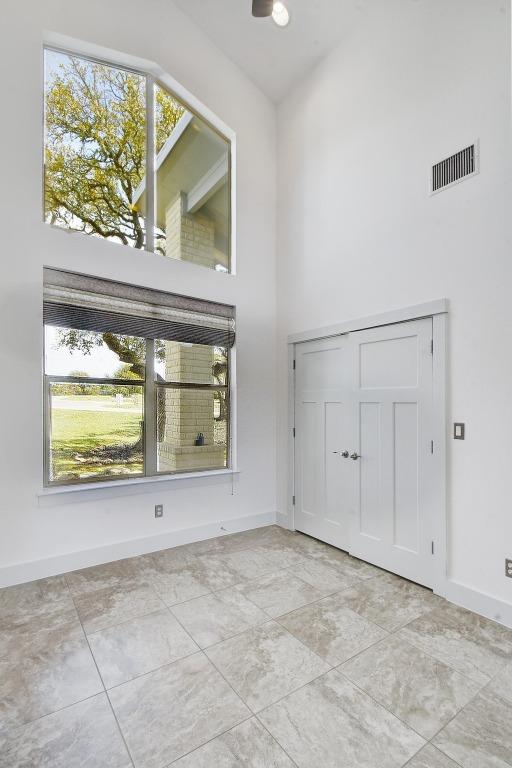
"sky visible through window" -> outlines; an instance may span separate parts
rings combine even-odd
[[[121,365],[119,357],[104,344],[94,347],[92,354],[85,354],[78,350],[71,350],[60,342],[61,334],[61,329],[46,324],[45,329],[45,370],[48,375],[59,375],[64,376],[71,375],[75,371],[82,371],[87,373],[89,377],[98,378],[111,378]]]

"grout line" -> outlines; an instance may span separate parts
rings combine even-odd
[[[320,673],[310,680],[295,688],[271,703],[254,712],[254,714],[259,720],[259,715],[275,706],[283,701],[289,697],[297,693],[311,684],[319,680],[323,677],[331,673],[337,671],[335,667],[330,666],[330,668]]]
[[[328,598],[352,589],[360,583],[372,580],[382,575],[378,572],[368,578],[354,577],[357,581],[352,585],[340,590],[336,590],[326,595],[322,594],[317,599],[279,615],[279,616],[270,616],[267,611],[259,606],[252,600],[244,594],[243,597],[252,603],[269,618],[262,622],[248,627],[240,632],[230,636],[204,648],[198,647],[198,650],[170,662],[129,680],[107,689],[94,655],[92,651],[88,636],[85,630],[76,605],[75,596],[71,591],[67,574],[63,574],[68,592],[70,596],[79,622],[101,682],[104,690],[85,698],[67,705],[61,708],[45,714],[26,723],[23,723],[17,727],[22,728],[36,721],[52,714],[57,713],[83,702],[105,693],[124,744],[132,765],[134,765],[133,759],[109,697],[109,691],[134,680],[147,675],[183,660],[197,653],[202,653],[209,662],[217,671],[237,697],[244,703],[251,715],[220,734],[218,734],[189,752],[187,754],[194,752],[223,734],[232,730],[242,723],[249,721],[253,716],[278,744],[278,741],[260,720],[259,716],[262,712],[287,698],[313,682],[335,670],[342,678],[347,680],[365,695],[411,730],[416,733],[427,743],[444,755],[445,753],[432,742],[438,735],[442,731],[478,697],[501,672],[497,672],[495,676],[489,678],[463,707],[456,712],[450,720],[446,723],[429,739],[423,736],[389,709],[347,676],[343,672],[340,668],[344,664],[369,650],[376,645],[390,638],[395,636],[412,647],[419,652],[424,654],[439,663],[442,663],[457,673],[477,684],[479,683],[473,680],[469,676],[455,668],[449,663],[444,660],[437,658],[416,645],[408,639],[400,636],[399,632],[422,616],[434,610],[436,606],[428,606],[416,616],[408,621],[404,624],[390,631],[384,627],[380,626],[377,622],[368,620],[365,616],[355,611],[353,611],[363,619],[378,627],[387,633],[385,637],[381,638],[371,645],[340,663],[336,665],[332,665],[313,651],[308,645],[282,625],[280,620],[289,614],[315,604],[319,603]],[[279,625],[281,629],[303,645],[309,652],[313,654],[330,668],[323,672],[292,691],[289,692],[279,699],[256,712],[254,712],[232,686],[221,671],[208,656],[207,651],[222,643],[263,626],[271,621]],[[176,619],[178,623],[196,646],[198,645],[187,629],[173,612],[172,608],[178,605],[190,602],[202,597],[245,586],[249,586],[250,584],[261,580],[273,573],[283,573],[287,572],[298,578],[310,587],[314,586],[303,579],[297,574],[293,573],[292,569],[300,569],[301,563],[295,564],[284,568],[274,568],[255,577],[250,579],[242,578],[242,581],[227,586],[217,590],[209,590],[205,595],[201,595],[193,598],[169,605],[163,600],[149,579],[146,579],[142,576],[134,578],[136,579],[140,578],[140,586],[147,586],[158,598],[162,604],[162,607],[143,614],[128,618],[124,618],[118,624],[114,624],[99,630],[95,630],[91,635],[106,631],[131,622],[149,615],[155,614],[159,611],[165,610]],[[256,541],[246,548],[227,551],[218,552],[211,550],[193,555],[194,558],[211,556],[213,555],[221,557],[239,553],[253,551],[257,547],[263,548],[268,542],[263,541],[259,543]],[[315,562],[316,558],[305,553],[303,562],[311,561]],[[269,558],[265,558],[265,552],[260,552],[262,558],[268,562],[269,568],[272,564]],[[105,588],[100,586],[99,590],[93,590],[87,594],[92,594]],[[113,589],[123,590],[122,583]],[[414,756],[405,764],[409,765],[414,758]],[[233,536],[242,534],[245,532],[236,532]],[[334,565],[328,564],[332,569],[337,570]],[[276,545],[278,548],[280,542],[276,540]],[[284,752],[287,754],[283,747],[279,745]],[[160,552],[164,552],[168,550],[160,550]],[[150,553],[151,556],[158,553]],[[283,545],[287,546],[285,540]],[[354,609],[346,606],[350,610]],[[424,744],[419,751],[424,748]],[[183,755],[176,759],[181,759]],[[447,755],[449,759],[454,760]],[[457,765],[456,761],[452,761]],[[189,545],[182,545],[185,547]]]
[[[475,695],[448,720],[429,740],[429,743],[444,754],[443,750],[433,743],[433,740],[459,716],[469,705],[473,703],[476,697],[480,695],[481,691],[478,691]],[[448,754],[447,757],[451,757]]]
[[[462,766],[452,758],[441,750],[436,746],[429,741],[424,745],[401,767],[403,768],[407,768],[407,766],[411,766],[416,757],[418,757],[424,749],[428,746],[430,746],[438,752],[443,757],[445,757],[453,762],[453,765],[457,768],[462,768]]]
[[[106,694],[105,690],[94,693],[94,694],[70,703],[25,722],[19,723],[7,724],[0,732],[0,738],[8,735],[9,733],[24,729],[24,728],[53,715],[60,713],[77,705],[93,699],[99,696]]]
[[[422,614],[404,625],[394,630],[389,634],[396,635],[398,639],[414,648],[417,652],[422,653],[433,660],[444,665],[450,669],[463,677],[467,680],[481,686],[475,695],[476,697],[494,678],[489,677],[486,673],[477,670],[479,674],[486,676],[489,679],[482,683],[474,679],[468,674],[459,670],[451,661],[437,657],[427,650],[415,644],[411,638],[402,636],[399,633],[410,624],[426,614]]]
[[[232,730],[243,723],[253,718],[253,713],[239,694],[237,693],[226,679],[213,663],[204,650],[199,647],[199,651],[206,659],[218,672],[235,695],[249,711],[250,715],[244,719],[224,731],[214,736],[210,739],[181,756],[167,766],[168,768],[178,760],[204,746],[224,734]],[[194,643],[196,642],[182,623],[175,615],[176,620]]]
[[[247,626],[243,629],[227,636],[208,645],[204,646],[199,645],[198,641],[194,639],[190,632],[176,615],[173,612],[173,615],[189,635],[198,647],[199,650],[206,651],[219,645],[242,635],[247,632],[262,626],[272,620],[265,614],[264,619],[254,624]]]
[[[253,630],[259,629],[268,624],[276,624],[288,635],[298,642],[307,649],[308,652],[312,654],[323,663],[327,665],[330,668],[324,672],[329,671],[335,667],[331,664],[327,660],[323,658],[299,638],[295,637],[288,629],[275,619],[271,618],[269,620],[249,628],[231,638],[227,638],[226,641],[221,641],[203,650],[208,651],[224,642],[240,636]]]
[[[182,604],[207,595],[210,594],[216,594],[227,589],[232,589],[238,587],[242,587],[258,581],[272,575],[279,573],[287,572],[292,568],[300,567],[300,563],[282,568],[273,565],[270,559],[265,556],[266,555],[262,551],[261,555],[268,563],[270,567],[268,571],[261,574],[253,578],[245,578],[241,576],[241,580],[216,590],[209,589],[206,593],[184,600],[170,604],[168,604],[155,587],[152,582],[151,577],[147,578],[142,574],[134,576],[133,581],[136,587],[146,587],[153,591],[162,604],[162,606],[168,609],[176,605]],[[242,549],[236,549],[231,552],[226,550],[219,552],[217,552],[210,550],[204,553],[191,553],[191,557],[194,559],[207,555],[215,555],[220,557],[241,552],[253,551],[257,547],[263,547],[269,542],[263,542],[259,543],[254,543],[250,546]],[[123,587],[121,583],[111,587],[99,587],[98,589],[87,591],[82,594],[74,595],[70,587],[67,578],[67,574],[63,574],[71,596],[73,599],[73,603],[75,597],[81,597],[87,595],[91,595],[104,589],[111,589],[123,591]],[[123,618],[119,623],[115,623],[103,628],[96,630],[95,631],[87,634],[94,634],[128,622],[145,615],[150,615],[148,614],[144,613],[127,619]],[[150,556],[151,558],[161,552],[164,552],[175,549],[171,547],[163,550],[159,550],[145,555],[123,558],[125,560],[136,560],[142,557]],[[321,595],[320,597],[307,604],[311,604],[325,598],[344,590],[337,590],[326,595]],[[305,560],[315,560],[308,555],[304,555]],[[106,563],[99,566],[90,566],[90,568],[100,567],[103,565],[107,565],[110,563]],[[240,533],[231,534],[229,535],[235,536],[246,532],[238,532]],[[361,581],[367,581],[370,579],[361,579]],[[266,613],[265,609],[257,606]],[[297,574],[293,574],[303,581]],[[308,586],[312,587],[313,586],[305,582]],[[148,613],[153,613],[157,611],[151,611]],[[180,545],[186,547],[190,545]],[[164,570],[163,573],[169,573]],[[77,569],[80,570],[88,570],[86,569]],[[352,587],[348,587],[345,589],[349,589]],[[161,610],[161,608],[155,610]],[[75,571],[69,572],[74,573]],[[248,599],[252,602],[249,597]],[[224,536],[220,538],[225,538]],[[256,530],[260,529],[252,529]]]
[[[375,641],[365,648],[355,653],[343,661],[333,666],[337,669],[346,663],[353,660],[376,646],[377,645],[387,640],[391,637],[391,633],[387,633],[386,636],[382,637]],[[375,626],[379,629],[382,628]]]
[[[290,760],[292,764],[298,768],[298,766],[286,749],[284,747],[261,720],[258,715],[253,716],[257,719],[258,723],[263,727],[270,737],[287,756]]]
[[[109,630],[120,628],[127,624],[147,617],[154,616],[159,613],[168,612],[170,608],[163,603],[163,606],[147,613],[145,613],[127,618],[124,619],[117,624],[111,625],[102,629],[98,629],[88,633],[86,637],[93,637],[101,633],[111,631]]]
[[[129,759],[133,767],[135,768],[135,764],[119,722],[109,696],[102,676],[95,657],[92,651],[89,640],[86,633],[76,605],[74,596],[71,593],[71,597],[75,606],[82,629],[87,645],[98,675],[104,690],[105,695],[111,711],[118,728],[119,733],[123,742]],[[67,579],[67,575],[65,575],[66,582],[69,590],[69,583]]]
[[[203,743],[181,755],[170,763],[162,768],[171,768],[171,766],[175,765],[183,758],[196,752],[200,750],[207,745],[219,738],[229,733],[241,725],[253,719],[255,717],[251,714],[250,716],[244,719],[232,726],[228,729],[212,737]]]
[[[222,672],[205,651],[205,654],[208,659],[230,687],[238,696],[253,715],[256,716],[260,713],[300,690],[316,680],[333,671],[335,669],[330,665],[328,665],[329,668],[316,675],[311,679],[290,691],[275,701],[257,710],[252,709],[249,705],[233,687]],[[318,657],[324,664],[326,662]],[[312,653],[311,649],[307,649]]]
[[[422,747],[429,742],[429,739],[420,733],[412,726],[408,723],[405,720],[390,709],[384,704],[376,699],[372,694],[364,689],[356,682],[343,673],[339,667],[336,667],[335,670],[344,680],[348,682],[360,691],[364,695],[373,701],[376,705],[384,710],[400,722],[408,729],[415,733],[419,737],[424,741]]]
[[[423,749],[426,744],[430,744],[437,749],[442,752],[436,745],[432,743],[435,738],[480,694],[482,689],[476,692],[466,704],[455,712],[447,722],[442,724],[440,728],[429,738],[422,734],[386,705],[377,699],[372,694],[343,672],[341,668],[345,662],[339,665],[335,668],[342,676],[370,698],[377,704],[382,707],[392,715],[403,723],[407,727],[413,731],[426,742],[421,749]],[[391,633],[388,638],[384,638],[377,642],[383,642],[392,637]]]
[[[140,674],[134,676],[122,682],[116,684],[105,689],[105,692],[108,693],[132,682],[149,676],[158,671],[163,670],[189,658],[190,658],[202,651],[198,646],[197,649],[172,661],[167,662]]]
[[[251,715],[257,717],[259,713],[278,703],[289,696],[295,693],[326,674],[334,670],[332,668],[325,670],[321,673],[310,680],[309,680],[298,687],[287,693],[274,702],[265,706],[258,710],[254,710],[242,697],[233,687],[229,681],[211,658],[205,653],[206,657],[233,691],[248,709],[251,713]]]

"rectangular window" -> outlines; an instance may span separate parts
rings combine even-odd
[[[188,261],[219,271],[230,272],[231,213],[230,142],[150,75],[54,49],[46,48],[45,56],[44,218],[47,223],[136,248],[157,252],[171,258]]]
[[[44,291],[45,481],[47,485],[71,484],[131,477],[228,468],[230,464],[230,352],[234,342],[234,307],[50,269],[44,269]]]

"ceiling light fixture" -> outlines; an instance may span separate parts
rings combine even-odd
[[[272,16],[273,21],[280,27],[284,27],[287,26],[290,20],[290,16],[289,12],[284,3],[279,0],[276,0],[273,5]]]

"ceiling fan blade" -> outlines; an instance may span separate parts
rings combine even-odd
[[[267,17],[272,15],[273,5],[273,0],[253,0],[252,5],[252,15],[255,17]]]

